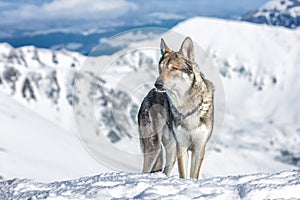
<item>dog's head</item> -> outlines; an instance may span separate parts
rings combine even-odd
[[[161,39],[161,52],[162,56],[159,63],[159,76],[155,82],[155,86],[157,90],[163,92],[163,91],[173,93],[185,94],[193,84],[195,80],[195,76],[193,68],[194,62],[194,49],[192,40],[188,36],[183,42],[181,47],[179,51],[175,52],[169,49],[163,39]]]

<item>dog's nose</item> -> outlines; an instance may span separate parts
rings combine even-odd
[[[159,90],[163,88],[164,82],[161,80],[156,80],[155,85],[156,88],[159,89]]]

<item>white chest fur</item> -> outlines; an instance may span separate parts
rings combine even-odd
[[[204,124],[200,124],[199,126],[192,129],[187,129],[181,126],[175,127],[174,128],[175,133],[177,142],[182,146],[188,148],[188,149],[197,148],[202,145],[206,143],[211,133],[211,126]]]

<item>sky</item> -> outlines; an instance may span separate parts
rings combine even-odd
[[[1,16],[0,26],[9,30],[10,28],[25,29],[61,28],[65,26],[69,26],[79,24],[88,25],[95,24],[99,27],[104,27],[117,26],[129,24],[136,25],[141,25],[151,23],[158,23],[162,20],[178,20],[199,15],[227,18],[232,18],[241,15],[250,10],[255,9],[268,0],[201,0],[197,1],[191,0],[164,0],[166,1],[150,0],[145,1],[137,0],[77,0],[20,0],[0,1],[0,18]]]
[[[0,0],[0,42],[5,42],[15,47],[33,45],[42,48],[60,49],[64,48],[78,51],[84,54],[88,54],[92,48],[99,43],[100,39],[110,37],[121,32],[134,28],[147,27],[154,27],[171,28],[179,22],[191,17],[198,16],[203,16],[235,19],[249,11],[257,8],[269,0],[166,0],[162,1],[154,0],[54,0]]]

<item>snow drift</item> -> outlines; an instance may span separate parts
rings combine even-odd
[[[84,177],[79,179],[48,183],[42,183],[27,179],[14,179],[0,182],[0,199],[162,199],[250,199],[286,199],[299,198],[300,194],[300,170],[296,171],[287,171],[271,174],[266,174],[260,173],[256,174],[222,177],[218,177],[202,180],[186,180],[175,177],[167,177],[161,173],[155,174],[114,173],[107,173],[89,177]]]

